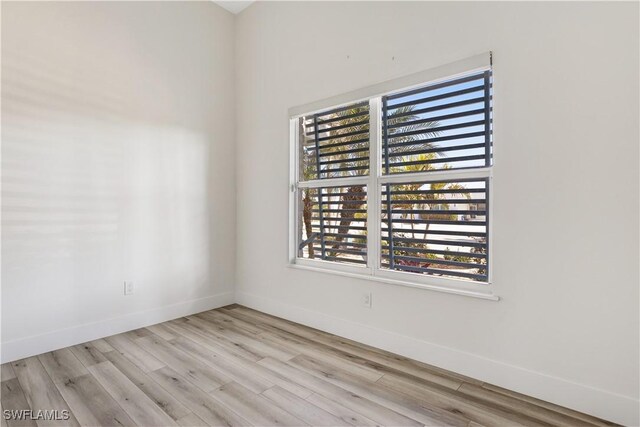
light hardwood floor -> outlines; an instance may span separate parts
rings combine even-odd
[[[445,426],[518,426],[523,425],[596,426],[613,425],[605,421],[390,353],[237,305],[218,309],[2,365],[1,403],[4,410],[70,410],[71,417],[65,421],[38,421],[37,425],[143,426],[230,426],[234,425],[277,426]],[[2,417],[2,426],[37,424],[29,420],[6,420]]]

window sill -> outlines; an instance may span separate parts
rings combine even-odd
[[[483,292],[479,291],[460,289],[456,289],[451,287],[411,282],[366,274],[362,274],[340,271],[326,268],[322,268],[304,265],[290,263],[286,265],[290,268],[311,271],[359,279],[394,285],[397,285],[446,293],[487,300],[494,301],[499,301],[500,297],[496,296],[490,291]]]

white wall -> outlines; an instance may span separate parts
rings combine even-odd
[[[638,3],[544,3],[258,2],[243,12],[236,21],[238,241],[237,300],[242,303],[502,385],[625,424],[638,425],[639,366],[638,291],[638,138]],[[493,270],[500,303],[287,268],[288,108],[490,50],[495,54],[495,150]],[[361,292],[373,291],[373,309],[359,306]]]
[[[232,302],[235,270],[234,95],[234,16],[210,2],[2,2],[2,358],[7,361]],[[123,296],[123,280],[135,281],[135,295]]]

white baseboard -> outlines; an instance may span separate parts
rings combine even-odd
[[[70,346],[159,323],[180,317],[220,307],[234,302],[234,293],[230,292],[187,301],[143,311],[131,313],[123,316],[103,320],[39,335],[2,343],[1,360],[4,363]]]
[[[348,320],[338,318],[318,312],[284,304],[274,300],[236,291],[236,302],[245,306],[382,349],[426,363],[446,369],[521,393],[608,420],[630,426],[639,426],[640,401],[630,397],[610,392],[491,359],[383,330]]]

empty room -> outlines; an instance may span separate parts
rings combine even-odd
[[[461,426],[640,426],[640,2],[429,1],[1,1],[1,201],[0,426]]]

